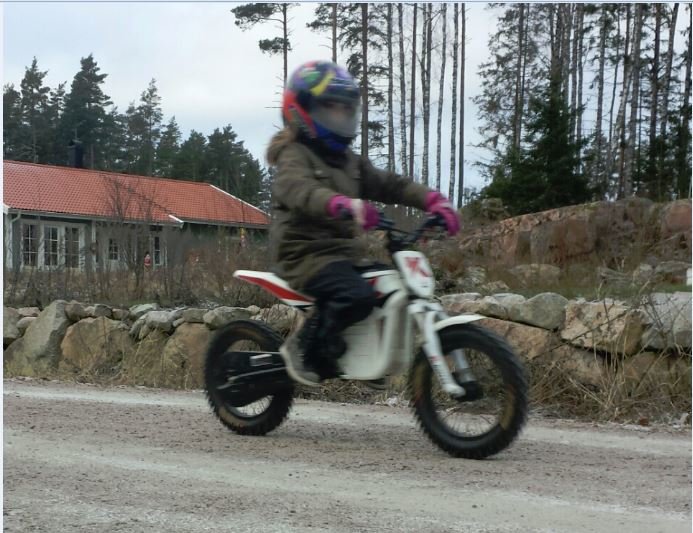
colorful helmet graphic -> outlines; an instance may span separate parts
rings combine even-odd
[[[354,78],[346,69],[328,61],[313,61],[304,64],[297,68],[290,77],[283,94],[282,114],[286,122],[308,137],[319,141],[328,149],[335,152],[343,152],[355,138],[359,123],[360,89]]]

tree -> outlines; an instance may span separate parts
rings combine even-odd
[[[180,147],[181,133],[174,115],[164,127],[156,150],[155,169],[155,175],[159,176],[170,177],[174,176],[174,166]]]
[[[452,72],[452,94],[451,133],[450,137],[451,141],[450,157],[449,186],[448,197],[451,199],[455,197],[456,158],[457,154],[456,146],[457,136],[457,90],[458,68],[458,47],[459,25],[459,12],[458,3],[453,3],[453,42],[452,59],[453,63]]]
[[[23,151],[21,144],[22,115],[21,98],[21,94],[15,89],[13,84],[6,84],[3,88],[3,150],[4,158],[9,159],[17,159],[21,160]]]
[[[206,181],[207,177],[206,154],[206,139],[204,135],[192,129],[189,136],[183,143],[176,159],[173,169],[173,177],[193,181]]]
[[[38,70],[36,57],[34,57],[31,66],[25,70],[25,75],[21,82],[21,101],[22,119],[27,138],[24,142],[30,149],[26,160],[38,164],[40,154],[42,160],[45,160],[47,144],[44,137],[49,133],[47,121],[48,109],[49,88],[42,83],[47,72]]]
[[[282,36],[269,39],[261,39],[258,44],[261,51],[270,55],[274,55],[281,54],[283,58],[283,85],[285,85],[288,75],[288,52],[292,50],[289,37],[290,32],[288,28],[288,10],[295,4],[285,3],[251,3],[238,6],[231,10],[236,19],[235,24],[243,30],[250,29],[259,23],[270,22],[274,22],[280,25]]]
[[[140,99],[140,104],[137,111],[141,120],[141,124],[143,129],[142,134],[139,158],[138,173],[149,176],[154,175],[154,164],[156,148],[161,134],[160,128],[163,115],[161,108],[161,99],[158,93],[155,80],[152,78],[146,90],[142,92]]]
[[[397,3],[398,19],[399,68],[400,88],[400,127],[401,149],[401,169],[402,173],[407,173],[407,130],[406,107],[406,70],[405,66],[406,62],[404,43],[403,3]]]
[[[460,97],[459,101],[460,123],[460,133],[458,165],[459,165],[458,194],[457,206],[461,207],[463,202],[464,184],[464,145],[465,141],[464,132],[465,91],[465,70],[466,54],[465,50],[466,42],[466,17],[465,4],[461,3],[461,19],[460,58]]]
[[[445,77],[447,51],[446,44],[447,35],[446,30],[447,8],[447,4],[443,3],[441,7],[440,14],[442,21],[442,31],[441,58],[441,68],[440,72],[438,105],[437,120],[437,136],[436,159],[436,182],[435,186],[436,190],[440,190],[441,186],[441,160],[442,138],[442,122],[444,95]]]
[[[112,104],[109,98],[100,88],[108,74],[101,74],[97,63],[91,54],[85,58],[81,58],[81,69],[75,76],[72,82],[70,91],[65,98],[65,110],[61,123],[60,142],[65,146],[75,137],[82,141],[85,152],[85,158],[90,168],[97,168],[100,156],[99,149],[106,112],[106,107]]]
[[[414,175],[415,132],[416,125],[415,116],[416,86],[416,45],[417,33],[416,29],[417,25],[417,4],[414,2],[413,9],[413,21],[411,63],[411,85],[410,89],[411,93],[410,110],[410,130],[409,153],[409,175],[413,177]]]

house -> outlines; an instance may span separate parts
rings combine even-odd
[[[267,213],[210,184],[163,178],[131,175],[79,168],[45,165],[5,160],[3,164],[3,198],[5,261],[5,269],[32,267],[44,269],[56,268],[94,269],[104,268],[117,269],[141,260],[149,252],[148,261],[155,267],[171,260],[170,243],[184,235],[198,235],[202,232],[219,231],[241,238],[249,231],[264,232],[269,226],[269,217]]]

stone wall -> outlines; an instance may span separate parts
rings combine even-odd
[[[4,307],[4,367],[6,375],[71,377],[75,379],[118,382],[156,387],[201,388],[204,352],[214,331],[235,319],[263,320],[285,335],[301,326],[302,319],[298,311],[279,303],[267,309],[234,307],[161,309],[155,304],[144,304],[125,309],[56,300],[44,309]],[[441,301],[449,313],[478,313],[488,317],[483,324],[503,336],[526,362],[536,365],[560,363],[560,368],[581,383],[598,389],[605,381],[605,374],[616,367],[605,362],[616,359],[622,362],[618,368],[635,379],[642,379],[651,369],[654,361],[665,370],[664,379],[679,383],[684,379],[690,390],[691,292],[657,293],[643,297],[636,309],[616,300],[593,301],[569,300],[556,293],[542,293],[528,299],[518,294],[499,293],[492,296],[470,293],[442,296]]]

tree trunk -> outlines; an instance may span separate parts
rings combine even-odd
[[[417,4],[414,2],[413,19],[412,40],[411,83],[410,119],[409,166],[409,175],[414,179],[414,163],[415,141],[415,116],[416,86],[416,42],[417,34],[416,30],[417,24]]]
[[[619,183],[617,197],[622,199],[624,192],[624,182],[626,138],[625,115],[626,102],[630,91],[630,85],[631,81],[630,69],[632,58],[629,54],[630,49],[631,21],[631,5],[626,4],[626,29],[624,52],[623,79],[622,88],[616,122],[616,135],[614,135],[619,144]]]
[[[457,90],[458,66],[458,48],[459,26],[459,3],[453,3],[453,52],[452,59],[453,63],[452,74],[452,83],[451,100],[452,104],[451,119],[451,131],[450,135],[451,141],[449,182],[448,197],[452,200],[455,196],[456,170],[456,160],[457,152],[456,148],[457,132],[457,101],[458,97]]]
[[[461,28],[460,49],[460,91],[459,112],[460,116],[459,121],[459,130],[460,134],[458,164],[459,169],[458,174],[458,195],[457,208],[462,207],[464,194],[464,146],[465,142],[464,129],[465,95],[465,74],[466,52],[466,15],[465,4],[461,3]]]
[[[675,3],[671,17],[669,29],[669,37],[666,68],[662,85],[663,89],[663,98],[661,110],[660,134],[662,138],[666,138],[668,115],[669,95],[674,52],[675,33],[678,12],[679,8],[679,3]]]
[[[572,26],[572,15],[574,8],[574,6],[570,4],[561,4],[560,7],[563,13],[562,22],[562,30],[561,35],[562,39],[561,48],[561,77],[563,89],[562,88],[563,97],[566,102],[568,101],[569,93],[570,65],[570,42]]]
[[[662,5],[658,3],[654,4],[655,11],[654,53],[652,62],[651,79],[650,84],[651,90],[649,137],[648,163],[647,167],[649,179],[653,179],[657,184],[658,194],[658,198],[661,191],[657,161],[658,150],[657,133],[658,106],[659,100],[659,70],[661,29]]]
[[[287,16],[288,4],[282,4],[283,34],[283,82],[285,87],[288,76],[288,23]]]
[[[368,157],[368,139],[369,135],[368,120],[368,59],[367,55],[368,45],[368,3],[361,3],[362,29],[362,80],[361,84],[362,104],[361,146],[361,153],[362,157]]]
[[[442,33],[441,56],[441,63],[437,121],[437,138],[436,161],[436,190],[440,191],[441,185],[441,172],[442,138],[442,120],[444,97],[444,86],[447,50],[446,33],[447,3],[443,3],[440,12],[442,19]]]
[[[625,159],[623,197],[627,198],[633,193],[633,173],[635,152],[636,134],[639,101],[640,83],[640,55],[641,33],[643,17],[643,8],[642,4],[637,4],[635,11],[632,51],[632,92],[630,114],[628,129],[628,141]]]
[[[332,60],[335,64],[337,61],[337,12],[338,4],[333,2],[332,7]]]
[[[571,86],[570,101],[571,118],[570,119],[570,132],[569,137],[571,141],[575,140],[577,126],[576,122],[577,114],[578,63],[578,46],[579,42],[578,33],[578,24],[579,14],[582,8],[581,5],[574,6],[573,21],[572,27],[573,31],[571,60],[570,73]]]
[[[525,4],[521,3],[519,7],[518,34],[518,46],[516,52],[515,79],[514,114],[513,115],[513,130],[512,145],[515,150],[519,149],[521,132],[522,110],[522,100],[521,96],[522,90],[522,81],[523,61],[525,45],[524,44],[524,34]]]
[[[424,4],[424,9],[426,24],[425,36],[426,42],[425,47],[422,51],[423,61],[422,70],[423,100],[423,133],[424,137],[422,169],[422,182],[430,187],[429,170],[430,123],[430,104],[431,82],[431,66],[432,44],[432,3]]]
[[[616,99],[616,94],[618,83],[618,76],[620,61],[620,55],[618,52],[618,46],[621,40],[620,27],[620,5],[615,8],[616,18],[616,22],[617,34],[616,38],[617,46],[616,61],[614,67],[614,80],[612,86],[612,91],[609,115],[609,132],[607,148],[607,158],[605,163],[606,169],[606,175],[607,183],[610,179],[615,167],[614,138],[616,127],[614,123],[614,111]],[[627,54],[627,48],[625,48],[624,54]]]
[[[692,80],[691,73],[693,50],[693,5],[688,4],[689,16],[688,41],[688,46],[685,64],[685,80],[682,119],[682,130],[680,151],[682,155],[680,160],[680,164],[677,188],[679,197],[684,197],[685,191],[686,180],[688,180],[688,198],[691,198],[693,180],[691,180],[690,169],[687,167],[685,154],[690,154],[690,131],[691,103],[690,105]]]
[[[388,2],[387,9],[387,41],[388,63],[388,104],[387,108],[388,122],[388,170],[392,173],[395,169],[395,142],[394,123],[393,94],[394,90],[393,81],[394,70],[393,65],[393,49],[392,4]]]
[[[578,85],[577,94],[576,141],[582,144],[582,128],[583,106],[584,63],[584,51],[583,47],[584,41],[584,19],[585,13],[583,5],[579,5],[578,8],[579,17],[576,30],[578,34],[577,38],[578,42],[578,47],[577,51],[578,59]],[[580,154],[579,169],[582,170],[582,148],[580,148]]]
[[[606,46],[606,38],[608,23],[608,9],[606,5],[601,6],[599,45],[599,61],[597,95],[597,110],[595,126],[596,159],[595,161],[596,177],[600,180],[606,180],[606,176],[602,174],[603,163],[602,152],[602,127],[603,117],[604,83],[605,58]],[[607,184],[605,181],[601,181],[602,192],[605,192]]]
[[[403,174],[407,174],[407,131],[406,108],[406,86],[405,71],[406,67],[405,62],[404,39],[403,10],[403,3],[397,3],[398,16],[399,36],[400,83],[400,123],[401,149],[401,170]]]

